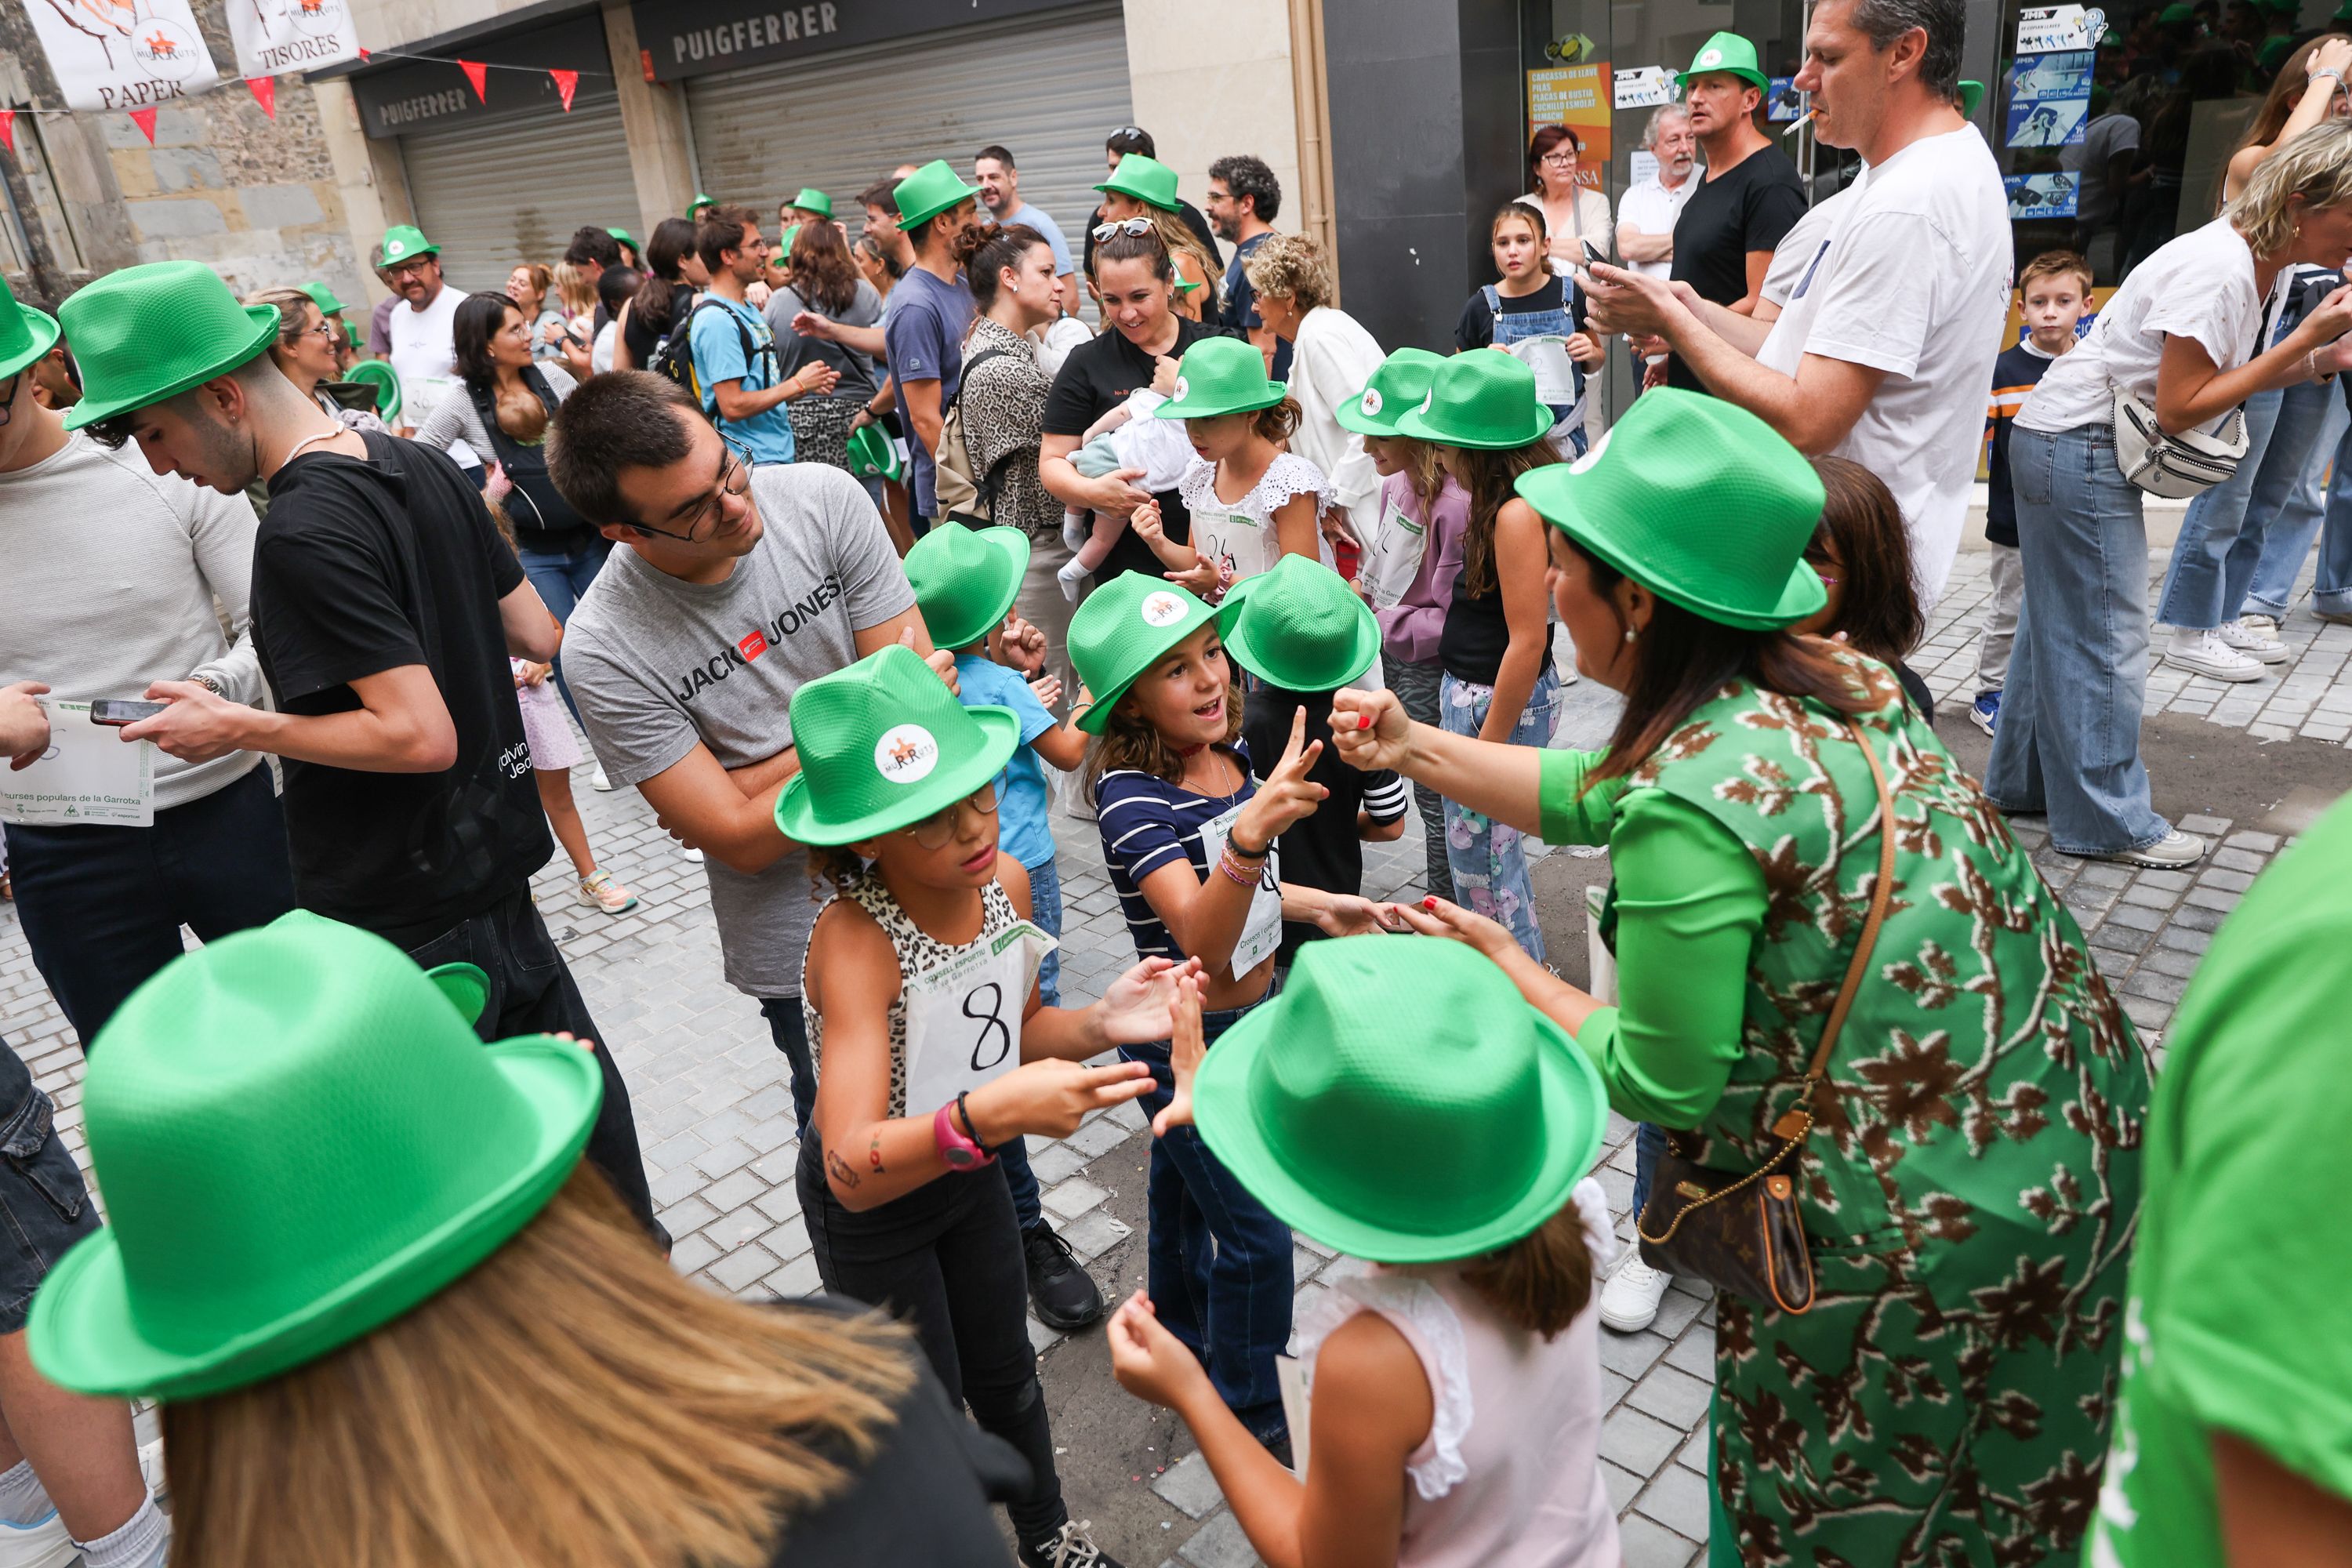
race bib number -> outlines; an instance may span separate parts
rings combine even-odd
[[[1282,919],[1277,853],[1270,847],[1257,887],[1254,892],[1244,925],[1230,961],[1230,973],[1236,977],[1248,973],[1277,950],[1280,942]],[[1238,805],[1202,825],[1201,833],[1211,876],[1223,875],[1215,868],[1242,808]]]
[[[921,1116],[1020,1066],[1021,1019],[1044,957],[1056,947],[1055,941],[1028,921],[1018,921],[940,967],[908,980],[904,986],[906,1104],[908,1115]]]
[[[1426,543],[1425,529],[1408,516],[1401,506],[1391,502],[1386,509],[1372,544],[1371,557],[1360,573],[1375,608],[1390,608],[1399,603],[1421,566]]]
[[[1563,405],[1574,402],[1579,395],[1576,368],[1568,355],[1565,338],[1551,333],[1520,340],[1508,345],[1508,353],[1528,365],[1536,380],[1537,400],[1548,405]]]

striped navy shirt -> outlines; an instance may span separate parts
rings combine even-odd
[[[1158,955],[1180,961],[1187,955],[1179,951],[1170,932],[1138,889],[1141,881],[1154,871],[1181,858],[1204,879],[1213,871],[1202,842],[1201,826],[1250,798],[1256,789],[1246,746],[1238,742],[1227,749],[1238,763],[1244,782],[1234,793],[1222,796],[1203,795],[1137,769],[1106,772],[1096,787],[1096,803],[1106,862],[1139,959]]]

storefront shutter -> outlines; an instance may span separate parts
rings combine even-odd
[[[527,260],[553,266],[580,226],[622,226],[646,240],[617,97],[591,100],[584,89],[570,114],[541,110],[405,134],[399,139],[419,228],[442,247],[445,273],[453,285],[472,291],[502,289],[515,264]]]
[[[778,204],[805,184],[826,192],[854,240],[864,226],[856,195],[898,163],[947,158],[969,182],[973,156],[983,144],[1004,144],[1017,159],[1022,196],[1060,224],[1076,256],[1106,170],[1104,142],[1131,113],[1123,20],[1118,5],[1083,7],[955,28],[893,42],[695,79],[688,84],[688,105],[701,188],[724,201],[755,206],[772,234]]]

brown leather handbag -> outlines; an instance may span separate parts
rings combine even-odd
[[[1780,1146],[1754,1170],[1744,1173],[1702,1167],[1682,1152],[1697,1141],[1674,1133],[1652,1176],[1648,1201],[1635,1221],[1642,1259],[1649,1266],[1797,1315],[1808,1311],[1815,1300],[1814,1273],[1797,1197],[1801,1149],[1813,1124],[1815,1096],[1864,975],[1890,901],[1895,868],[1894,805],[1885,772],[1861,730],[1849,719],[1845,727],[1870,766],[1877,794],[1881,839],[1876,880],[1868,914],[1796,1101],[1772,1126]]]

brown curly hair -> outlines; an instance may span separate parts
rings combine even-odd
[[[1094,795],[1104,774],[1115,770],[1135,770],[1172,784],[1181,779],[1184,760],[1133,705],[1131,691],[1122,694],[1107,716],[1103,731],[1090,739],[1081,767],[1081,782],[1090,796]],[[1242,734],[1244,698],[1241,683],[1233,678],[1228,661],[1227,728],[1219,743],[1230,747]]]

